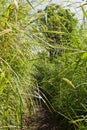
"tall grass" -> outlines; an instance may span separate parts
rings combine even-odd
[[[12,129],[10,130],[17,129],[23,129],[21,128],[27,129],[25,125],[24,119],[28,116],[32,115],[32,112],[35,112],[35,101],[32,99],[38,98],[42,99],[50,108],[50,106],[60,115],[69,120],[70,125],[72,123],[75,127],[75,129],[86,130],[87,126],[87,103],[86,99],[87,93],[87,83],[86,79],[87,75],[86,72],[87,64],[86,59],[87,61],[87,54],[86,43],[87,45],[86,34],[87,32],[81,29],[79,31],[76,27],[77,20],[73,18],[73,13],[67,15],[71,16],[69,17],[69,22],[64,11],[61,7],[59,13],[63,15],[55,18],[57,19],[52,19],[53,15],[53,12],[51,12],[52,15],[51,20],[47,16],[45,10],[40,11],[36,12],[33,4],[28,0],[25,1],[21,0],[16,3],[11,0],[0,0],[0,11],[1,9],[0,16],[0,129]],[[43,90],[41,95],[34,89],[38,89],[39,86]],[[50,28],[50,26],[53,27],[52,23],[59,28]],[[49,95],[49,99],[43,92],[44,91]],[[60,44],[56,44],[57,41],[62,43]],[[50,55],[50,51],[52,51],[52,55]],[[65,12],[70,13],[69,10]],[[41,0],[37,2],[42,2],[42,0]],[[55,5],[52,9],[54,10]],[[37,7],[38,3],[37,4],[35,7]],[[69,23],[69,27],[67,24]]]
[[[42,40],[43,44],[45,44],[45,48],[42,52],[38,54],[39,59],[35,64],[33,76],[36,85],[40,87],[42,91],[48,93],[48,99],[50,103],[54,109],[58,114],[58,116],[61,115],[67,120],[71,123],[73,124],[75,129],[86,130],[87,128],[87,121],[86,117],[87,109],[87,103],[86,99],[87,91],[86,75],[87,77],[86,71],[87,63],[86,65],[87,52],[86,45],[87,43],[85,39],[86,31],[83,35],[83,31],[77,29],[76,23],[72,13],[69,12],[69,16],[67,17],[65,12],[63,12],[64,10],[60,8],[61,11],[59,11],[59,6],[57,6],[53,4],[48,6],[43,10],[38,12],[46,14],[47,12],[47,22],[45,15],[39,20],[39,28],[41,32]],[[60,36],[62,31],[63,32],[62,36]],[[72,30],[69,30],[69,26],[70,28]],[[66,129],[71,129],[70,127]],[[69,20],[71,20],[70,24]],[[71,19],[68,18],[72,17],[71,18]],[[56,53],[59,52],[61,53]]]
[[[0,18],[0,129],[12,129],[21,129],[24,127],[26,127],[24,123],[24,116],[29,115],[32,111],[33,113],[33,107],[34,103],[32,99],[34,95],[33,95],[32,90],[33,82],[32,84],[30,80],[31,78],[30,73],[32,69],[32,64],[31,62],[33,57],[31,41],[33,42],[34,41],[32,35],[31,30],[33,30],[33,25],[29,23],[34,19],[34,17],[31,12],[33,11],[31,4],[26,1],[22,0],[15,4],[14,1],[5,1],[1,0],[0,3],[0,11],[1,9]]]

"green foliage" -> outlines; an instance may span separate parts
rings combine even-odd
[[[71,11],[67,9],[63,9],[60,5],[51,5],[47,6],[44,10],[38,11],[37,14],[35,10],[31,10],[34,8],[30,1],[28,0],[25,1],[23,0],[18,1],[18,9],[13,0],[0,0],[0,9],[1,10],[0,15],[0,129],[23,129],[27,129],[24,123],[24,118],[29,115],[32,115],[32,111],[35,110],[34,104],[38,102],[33,101],[33,97],[39,98],[43,100],[48,106],[48,107],[52,107],[55,112],[64,117],[68,119],[70,123],[74,125],[76,129],[86,130],[87,122],[87,103],[86,99],[87,93],[87,61],[87,51],[86,47],[87,42],[86,37],[87,31],[77,30],[77,24],[78,22],[74,15]],[[36,91],[37,87],[40,87],[43,95],[41,95]],[[47,97],[43,94],[47,94]],[[44,101],[42,97],[42,96],[44,96]]]
[[[75,18],[74,17],[75,14],[73,13],[68,9],[64,9],[60,6],[55,4],[51,4],[49,5],[43,10],[38,11],[38,13],[43,13],[43,15],[40,19],[39,21],[38,19],[38,24],[41,32],[43,33],[44,37],[44,38],[47,42],[55,47],[56,48],[50,48],[48,49],[50,54],[50,56],[51,58],[57,54],[61,55],[61,49],[57,49],[55,46],[59,47],[60,45],[60,44],[64,46],[64,45],[66,42],[69,46],[69,44],[72,39],[71,32],[72,34],[76,31],[77,19]]]
[[[15,9],[15,3],[12,1],[7,1],[1,0],[0,3],[0,7],[1,11],[0,16],[0,129],[21,129],[23,128],[25,124],[23,119],[25,115],[30,113],[29,107],[31,106],[32,109],[33,105],[33,99],[32,101],[33,94],[31,88],[32,88],[32,84],[30,80],[31,62],[29,62],[30,58],[31,58],[32,50],[30,46],[29,40],[31,36],[29,36],[27,35],[29,31],[29,20],[31,18],[31,14],[29,14],[32,8],[31,6],[27,5],[27,3],[21,0],[20,2],[19,0],[18,6],[19,10],[18,11],[18,15]],[[29,95],[31,94],[32,96]]]
[[[65,53],[67,54],[62,55],[62,57],[58,56],[57,58],[54,58],[53,62],[51,61],[50,63],[49,58],[45,58],[43,55],[44,58],[40,59],[40,60],[35,66],[35,72],[34,77],[36,81],[36,84],[42,88],[42,91],[48,93],[49,96],[47,97],[50,103],[53,107],[55,111],[62,115],[69,120],[75,125],[79,127],[80,127],[82,123],[85,124],[86,122],[86,118],[87,104],[86,97],[87,93],[87,89],[86,76],[87,78],[86,69],[87,66],[85,60],[82,60],[81,57],[85,54],[81,54],[81,56],[76,56],[76,54],[72,54]],[[82,121],[73,121],[75,120],[79,120],[81,117]],[[84,119],[83,117],[84,115]]]
[[[35,70],[33,78],[34,78],[36,84],[41,87],[42,91],[48,93],[49,96],[47,97],[50,103],[54,109],[57,113],[63,116],[70,121],[74,125],[76,129],[86,129],[87,121],[86,112],[87,114],[87,103],[86,99],[87,91],[87,84],[86,80],[87,74],[86,75],[87,67],[87,63],[86,58],[87,56],[86,41],[82,41],[83,35],[80,35],[79,31],[76,28],[76,20],[73,16],[72,13],[66,11],[58,6],[51,5],[46,7],[45,11],[47,14],[47,20],[45,17],[41,19],[42,20],[38,23],[41,24],[40,28],[43,36],[47,41],[50,44],[52,44],[52,53],[59,48],[63,51],[62,55],[57,54],[54,58],[53,55],[49,55],[49,48],[46,52],[46,54],[43,50],[42,53],[37,56],[41,59],[36,62],[34,70]],[[61,32],[62,32],[66,33],[64,34],[60,37]],[[59,44],[58,46],[56,45],[55,47],[55,44]],[[59,35],[58,33],[54,31],[58,31]],[[49,59],[52,58],[52,60]],[[43,24],[45,23],[46,25]]]

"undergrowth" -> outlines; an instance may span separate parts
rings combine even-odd
[[[48,108],[53,110],[58,116],[61,116],[67,120],[70,124],[74,126],[74,129],[87,130],[87,103],[86,99],[87,93],[87,60],[87,50],[86,46],[87,42],[86,37],[87,32],[84,25],[77,29],[78,21],[75,17],[75,14],[68,9],[63,9],[60,5],[51,4],[44,9],[38,10],[37,6],[44,1],[35,2],[35,9],[31,1],[27,0],[25,1],[21,0],[16,2],[11,0],[0,0],[0,11],[1,9],[0,16],[0,129],[10,130],[17,129],[28,129],[25,122],[25,118],[29,115],[32,119],[32,113],[35,113],[37,108],[35,108],[38,99],[42,100]],[[84,8],[82,8],[85,17],[86,17]]]

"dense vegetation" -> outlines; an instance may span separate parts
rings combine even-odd
[[[25,125],[26,124],[24,120],[28,114],[32,119],[32,113],[35,113],[36,108],[35,108],[38,99],[41,99],[49,109],[56,113],[57,116],[61,116],[68,120],[69,124],[69,129],[67,123],[67,130],[71,130],[73,125],[74,130],[87,130],[87,103],[86,99],[87,95],[87,50],[86,45],[87,47],[86,33],[85,29],[81,27],[78,28],[79,21],[75,18],[75,14],[70,11],[69,9],[65,9],[58,5],[52,4],[46,7],[45,9],[36,11],[33,6],[28,0],[24,1],[22,0],[17,3],[7,0],[0,0],[0,7],[1,11],[0,16],[0,129],[12,129],[10,130],[17,129],[23,129],[21,128],[27,129]]]
[[[32,85],[32,84],[30,81],[31,62],[30,61],[32,58],[30,46],[30,42],[29,42],[32,36],[31,37],[30,30],[32,29],[30,25],[30,19],[31,21],[33,17],[29,12],[32,8],[25,2],[21,1],[19,2],[19,6],[18,13],[16,9],[15,11],[15,6],[14,2],[8,0],[5,1],[1,0],[0,3],[1,12],[0,15],[0,129],[18,129],[23,127],[23,117],[25,113],[26,115],[28,111],[28,114],[30,110],[29,109],[31,103],[33,107],[33,101],[31,100],[32,96],[29,96],[32,94],[30,89]]]
[[[37,55],[42,58],[35,65],[35,67],[36,75],[34,71],[34,78],[36,79],[38,86],[40,86],[43,90],[44,91],[48,93],[49,97],[48,99],[53,108],[60,114],[63,116],[76,126],[77,128],[86,130],[85,122],[86,124],[86,107],[87,103],[86,98],[87,93],[86,88],[87,88],[86,83],[86,50],[85,45],[86,47],[86,42],[80,37],[80,33],[76,25],[77,21],[74,17],[74,14],[73,14],[68,10],[63,9],[57,5],[49,5],[51,6],[47,6],[45,10],[40,12],[45,12],[45,16],[47,13],[47,24],[44,23],[46,22],[45,17],[44,18],[43,16],[39,22],[39,26],[41,26],[40,31],[41,31],[45,41],[47,40],[49,46],[47,47],[47,51],[42,53],[42,54]]]

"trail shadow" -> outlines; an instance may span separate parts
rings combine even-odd
[[[69,123],[65,118],[59,115],[59,116],[55,113],[54,112],[50,112],[45,105],[44,108],[42,104],[42,106],[40,105],[38,105],[37,108],[37,116],[33,115],[32,114],[31,120],[28,116],[25,120],[25,123],[28,129],[26,130],[75,130],[74,126]]]

